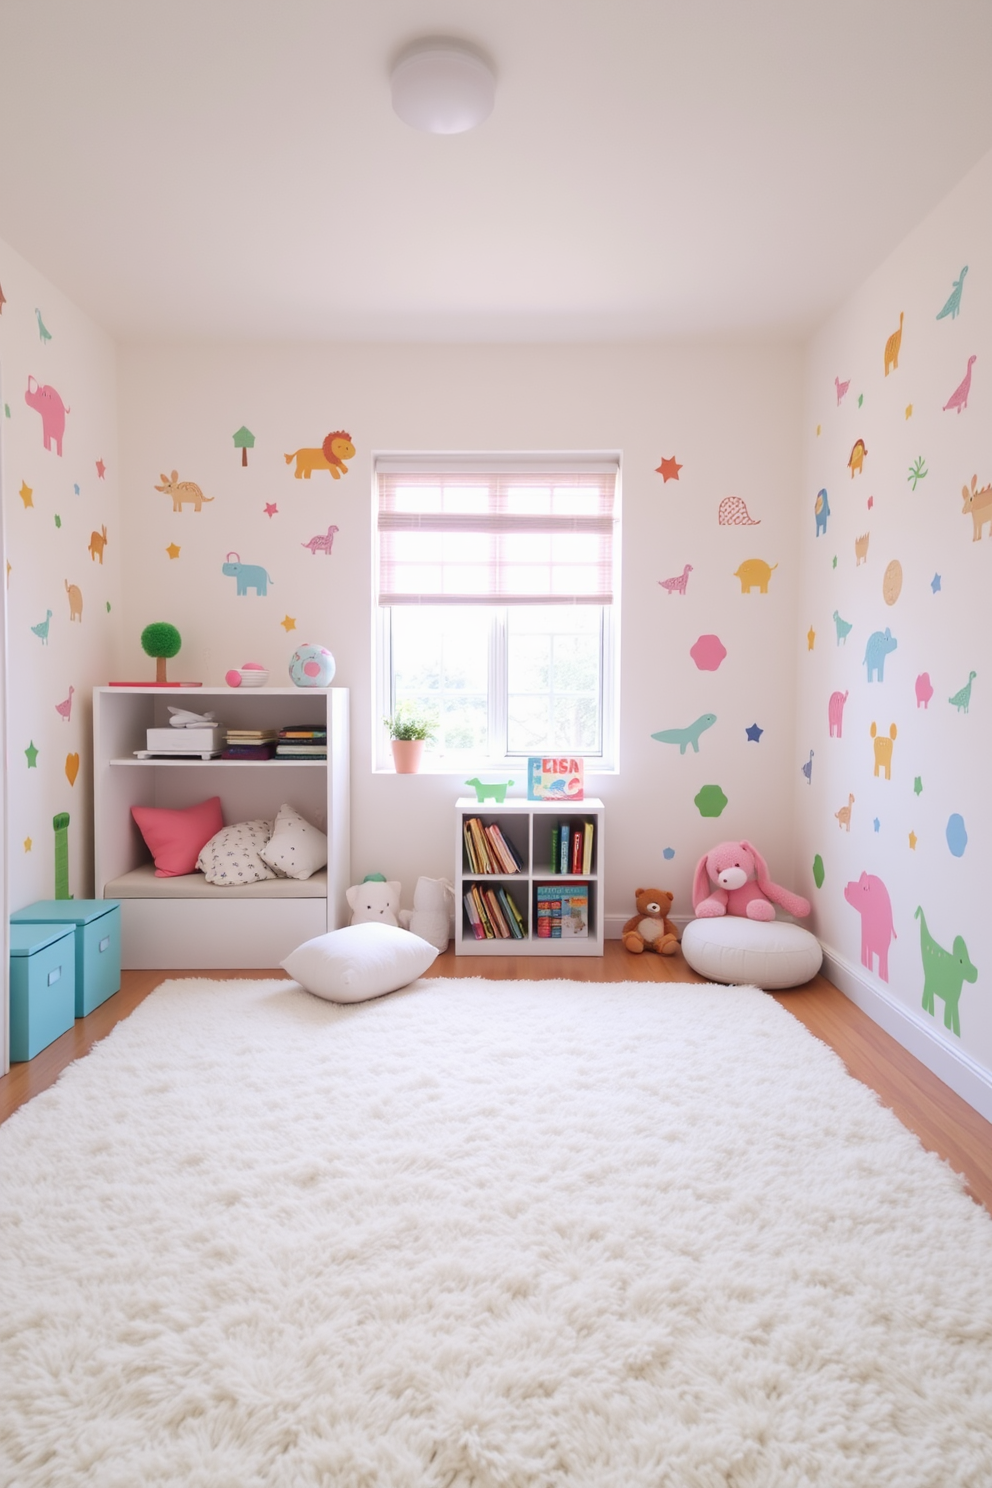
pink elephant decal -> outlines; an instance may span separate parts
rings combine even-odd
[[[861,962],[870,972],[873,968],[873,956],[878,956],[878,974],[881,980],[888,982],[888,952],[892,939],[897,938],[893,923],[891,904],[886,885],[876,876],[863,871],[858,881],[849,881],[844,890],[844,897],[862,916]]]
[[[849,695],[848,691],[843,692],[835,691],[830,697],[828,705],[829,737],[842,738],[843,713],[845,704]]]
[[[934,691],[928,672],[923,672],[916,677],[915,687],[918,709],[921,705],[926,709]]]
[[[40,413],[42,420],[44,447],[50,451],[54,439],[57,455],[61,457],[66,414],[71,411],[64,403],[59,393],[51,385],[39,385],[34,377],[29,375],[25,401],[31,407]]]

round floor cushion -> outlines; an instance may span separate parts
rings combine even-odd
[[[782,921],[758,922],[737,915],[712,918],[697,918],[685,926],[680,944],[686,961],[698,973],[716,982],[753,985],[769,991],[799,986],[816,974],[822,963],[822,948],[811,932],[794,923]]]

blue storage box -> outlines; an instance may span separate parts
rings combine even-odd
[[[41,901],[16,911],[11,916],[11,924],[60,924],[75,931],[75,1017],[85,1016],[115,993],[121,986],[121,921],[119,900],[51,900]]]
[[[12,924],[10,930],[10,1057],[12,1061],[29,1061],[49,1044],[73,1027],[75,1015],[75,937],[72,925],[58,924]]]

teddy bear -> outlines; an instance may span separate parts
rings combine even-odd
[[[444,879],[432,879],[422,876],[418,879],[414,894],[414,905],[412,910],[403,909],[398,912],[401,926],[422,938],[442,952],[448,949],[450,934],[450,904],[453,900],[454,890],[452,884]]]
[[[809,915],[811,908],[809,901],[772,882],[766,862],[756,848],[746,840],[720,843],[700,859],[694,874],[692,899],[696,916],[702,918],[736,915],[759,921],[775,920],[775,904],[779,904],[790,914],[799,918]]]
[[[347,902],[352,910],[351,924],[374,922],[399,927],[397,912],[400,904],[401,882],[370,878],[360,884],[346,889]]]
[[[624,924],[621,936],[625,949],[635,953],[653,951],[662,955],[674,955],[677,945],[677,932],[666,914],[673,902],[673,893],[656,888],[648,887],[635,889],[635,901],[638,912]]]

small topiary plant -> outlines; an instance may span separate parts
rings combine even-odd
[[[166,622],[157,622],[147,625],[141,635],[141,645],[146,654],[156,659],[156,684],[167,684],[167,660],[172,658],[180,651],[182,643],[180,633],[176,627]]]

